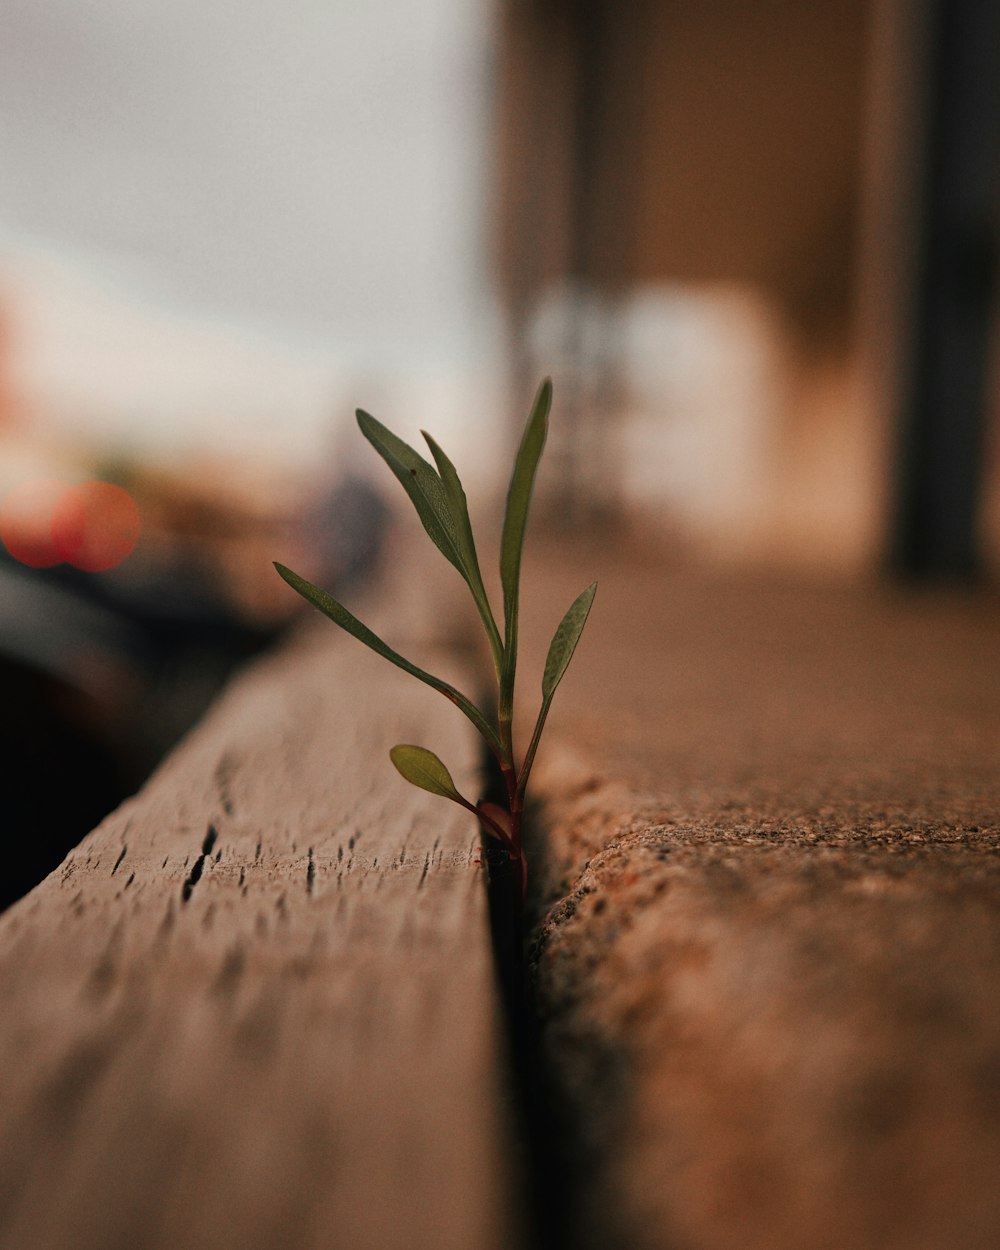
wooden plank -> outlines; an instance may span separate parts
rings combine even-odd
[[[237,683],[138,796],[106,820],[44,883],[0,919],[0,1239],[3,1250],[236,1249],[508,1247],[517,1243],[497,1012],[476,830],[459,809],[409,787],[391,770],[386,751],[398,740],[428,743],[473,790],[477,759],[473,735],[454,708],[323,624],[298,644],[262,663]]]

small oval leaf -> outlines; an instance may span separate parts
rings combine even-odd
[[[563,618],[551,642],[542,678],[542,692],[545,700],[551,699],[569,664],[585,625],[597,588],[596,582],[585,589],[573,602]]]
[[[390,755],[392,762],[401,775],[413,785],[434,794],[449,798],[466,806],[470,806],[458,792],[447,768],[439,758],[431,750],[410,744],[401,744],[391,748]]]

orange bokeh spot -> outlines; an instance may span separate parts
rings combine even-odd
[[[8,492],[0,505],[0,538],[10,555],[21,563],[34,568],[48,568],[60,563],[64,558],[58,547],[53,534],[53,520],[60,503],[69,488],[64,481],[44,478],[22,482]]]
[[[111,483],[91,481],[64,490],[53,513],[51,529],[53,541],[60,558],[82,571],[99,572],[116,567],[133,551],[138,539],[141,525],[138,505],[127,491]]]

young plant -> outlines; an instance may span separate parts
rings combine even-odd
[[[503,606],[502,637],[484,585],[475,546],[466,495],[454,465],[431,436],[423,431],[434,466],[363,410],[356,411],[359,428],[405,488],[430,539],[466,581],[485,631],[493,658],[497,687],[495,721],[452,685],[414,665],[387,644],[331,596],[278,562],[274,565],[281,577],[311,604],[359,641],[451,700],[475,726],[499,766],[506,793],[506,807],[488,801],[471,802],[458,791],[446,766],[431,750],[406,743],[393,747],[389,755],[397,770],[413,785],[456,802],[474,815],[487,834],[502,844],[516,867],[520,898],[524,897],[528,872],[521,838],[526,788],[551,702],[572,658],[594,599],[596,582],[585,589],[570,605],[550,644],[541,682],[542,700],[528,747],[519,761],[513,742],[514,692],[517,665],[520,567],[530,501],[537,469],[546,439],[552,396],[551,382],[546,379],[538,392],[521,440],[508,489],[501,541],[500,566]]]

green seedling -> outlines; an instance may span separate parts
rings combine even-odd
[[[446,766],[431,750],[405,743],[392,748],[389,758],[409,783],[461,805],[476,817],[485,833],[505,847],[516,869],[521,901],[528,881],[521,833],[527,784],[553,697],[577,646],[594,599],[596,582],[585,589],[570,605],[550,644],[541,682],[541,704],[527,749],[519,761],[513,743],[514,695],[518,648],[520,568],[531,495],[546,438],[552,398],[552,383],[546,379],[537,394],[518,449],[507,495],[501,542],[500,569],[503,604],[503,635],[498,627],[481,574],[465,492],[454,465],[430,435],[422,433],[433,457],[433,465],[366,412],[356,412],[360,429],[406,490],[429,537],[467,583],[486,634],[496,675],[496,712],[492,717],[453,686],[410,662],[387,644],[330,595],[280,563],[274,564],[281,577],[312,605],[375,652],[444,695],[462,711],[475,726],[499,766],[506,794],[506,806],[486,801],[472,802],[458,791]]]

